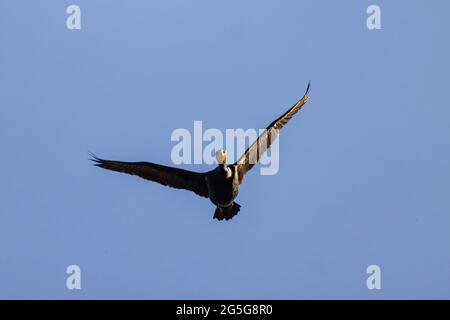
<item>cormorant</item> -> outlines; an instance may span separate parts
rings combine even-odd
[[[91,160],[95,162],[95,165],[102,168],[134,175],[168,186],[179,189],[185,189],[193,192],[202,197],[209,198],[216,208],[213,218],[220,220],[228,220],[235,216],[240,210],[241,206],[234,201],[238,194],[240,184],[241,184],[245,175],[259,160],[264,153],[278,136],[280,130],[302,107],[307,102],[310,88],[310,82],[303,97],[287,111],[282,115],[271,123],[256,140],[234,164],[226,165],[226,152],[222,149],[216,152],[216,157],[219,165],[211,171],[200,173],[153,163],[145,162],[128,162],[105,160],[97,157],[93,154]]]

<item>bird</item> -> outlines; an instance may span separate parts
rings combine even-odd
[[[220,221],[225,220],[230,220],[240,212],[241,206],[234,201],[238,195],[240,186],[245,176],[259,160],[279,135],[280,129],[284,127],[288,122],[306,103],[309,97],[311,83],[309,82],[303,97],[284,113],[268,125],[255,141],[251,144],[237,161],[232,164],[227,164],[227,155],[225,149],[220,149],[215,153],[218,164],[215,169],[205,172],[196,172],[149,162],[129,162],[109,160],[102,159],[91,153],[91,159],[95,166],[105,169],[137,176],[163,185],[178,189],[184,189],[193,192],[201,197],[208,198],[216,207],[213,218]]]

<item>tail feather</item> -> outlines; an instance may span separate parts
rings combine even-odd
[[[235,202],[233,202],[233,204],[228,207],[224,208],[218,206],[215,211],[214,217],[213,218],[218,220],[220,221],[226,219],[224,220],[229,220],[233,218],[240,210],[240,205]]]

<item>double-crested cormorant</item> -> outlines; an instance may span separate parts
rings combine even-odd
[[[179,189],[185,189],[193,192],[203,197],[209,198],[216,207],[214,218],[220,220],[228,220],[235,216],[240,210],[241,206],[234,201],[238,194],[240,184],[241,184],[245,175],[259,160],[264,153],[278,136],[280,130],[302,107],[307,102],[310,86],[309,82],[307,89],[303,97],[285,113],[270,124],[257,139],[234,164],[226,165],[226,154],[224,150],[217,151],[216,156],[219,165],[214,169],[208,172],[200,173],[147,162],[128,162],[105,160],[92,155],[95,165],[102,168],[130,174],[168,186]]]

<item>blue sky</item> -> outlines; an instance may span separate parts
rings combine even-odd
[[[450,6],[447,1],[205,1],[59,1],[0,1],[0,200],[0,298],[49,298],[202,299],[419,298],[450,298],[450,148],[450,110],[447,99],[450,49],[447,18]],[[311,99],[306,107],[283,129],[280,142],[280,170],[276,176],[260,176],[255,169],[246,177],[237,200],[242,206],[240,214],[225,224],[212,219],[213,204],[188,192],[170,189],[134,177],[97,169],[88,162],[88,150],[103,157],[131,161],[145,160],[170,165],[171,133],[176,128],[192,129],[194,120],[202,120],[205,128],[262,128],[293,104],[303,93],[308,80],[312,81]],[[382,30],[369,31],[366,26],[366,8],[374,3],[381,7]],[[71,3],[81,6],[82,30],[66,29],[66,9]],[[382,290],[366,289],[366,267],[373,264],[381,266]],[[81,267],[81,290],[66,289],[66,267],[75,263]],[[211,169],[205,165],[184,165],[186,169],[202,171]]]

